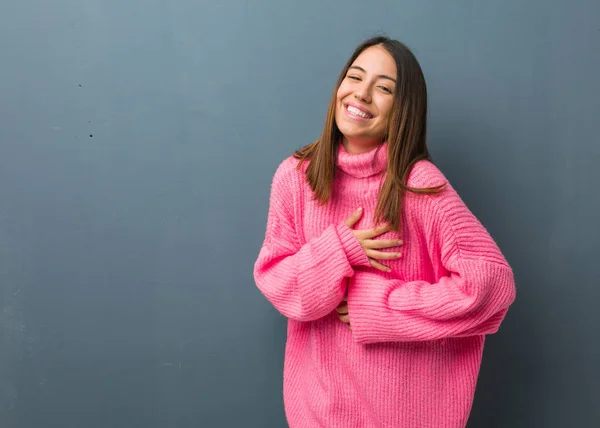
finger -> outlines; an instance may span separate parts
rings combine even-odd
[[[352,330],[352,328],[349,322],[347,325],[350,330]]]
[[[346,315],[339,315],[340,322],[341,321],[345,323],[349,323],[349,318],[348,314],[344,314]]]
[[[363,208],[358,208],[345,222],[345,223],[349,228],[353,228],[353,227],[358,221],[361,217],[363,212]]]
[[[393,260],[397,259],[401,257],[401,253],[399,252],[388,252],[378,251],[370,249],[366,249],[368,250],[365,250],[366,255],[371,258],[381,260]]]
[[[373,259],[369,259],[371,266],[385,272],[391,272],[391,269],[388,267],[378,262]]]
[[[379,226],[374,228],[369,231],[368,237],[370,238],[378,236],[391,231],[394,229],[391,225],[386,225],[384,226]]]
[[[348,305],[346,304],[341,304],[334,310],[339,314],[347,314],[348,312]]]
[[[403,245],[404,242],[401,240],[384,240],[370,239],[366,239],[362,241],[363,247],[368,248],[376,249],[380,249],[394,247]]]

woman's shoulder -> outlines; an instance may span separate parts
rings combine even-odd
[[[273,186],[284,186],[289,188],[296,186],[303,181],[300,179],[305,171],[306,165],[300,165],[300,160],[291,155],[282,160],[278,165],[273,176]]]
[[[415,188],[424,188],[435,187],[450,184],[443,173],[434,163],[429,160],[420,160],[414,164],[407,178],[407,186]]]
[[[282,160],[277,167],[277,172],[281,174],[288,174],[295,173],[298,169],[298,167],[300,160],[295,157],[294,155],[290,155]]]
[[[300,161],[299,159],[292,155],[290,155],[281,161],[278,165],[275,172],[275,176],[280,176],[281,178],[288,177],[293,175],[297,175],[302,172],[303,166],[299,167]]]

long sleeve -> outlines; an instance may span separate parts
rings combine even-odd
[[[321,235],[301,245],[299,241],[296,229],[294,198],[299,194],[297,172],[291,161],[285,161],[278,169],[273,178],[265,238],[254,267],[254,276],[257,287],[281,314],[289,318],[299,321],[314,321],[332,312],[345,296],[348,278],[354,275],[353,266],[369,265],[368,258],[350,229],[343,223],[331,225],[324,230]]]
[[[418,207],[408,215],[422,219],[423,232],[432,260],[439,260],[441,267],[438,280],[431,282],[416,280],[406,281],[369,269],[358,269],[349,285],[348,300],[350,321],[355,341],[363,343],[434,340],[443,338],[491,334],[497,331],[516,293],[513,272],[490,235],[464,204],[453,188],[449,187],[440,194],[433,196],[411,195],[408,199]]]

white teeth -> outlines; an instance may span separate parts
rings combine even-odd
[[[355,107],[351,106],[347,106],[347,111],[352,114],[360,117],[367,118],[371,118],[372,116],[366,113]]]

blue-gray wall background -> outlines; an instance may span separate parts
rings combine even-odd
[[[488,339],[470,427],[594,427],[600,418],[599,252],[600,172],[600,1],[366,1],[274,0],[252,1],[132,0],[0,0],[0,428],[49,428],[285,427],[281,391],[285,322],[256,290],[251,273],[264,234],[270,182],[277,165],[295,149],[317,138],[337,73],[358,41],[381,31],[408,44],[418,56],[428,80],[430,95],[429,142],[434,158],[499,243],[515,270],[519,297],[499,333]]]

